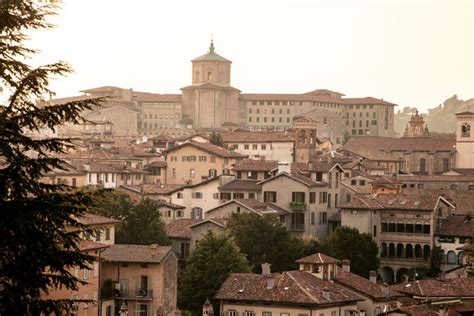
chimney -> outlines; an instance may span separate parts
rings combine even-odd
[[[151,244],[150,247],[149,253],[150,257],[158,256],[157,255],[158,253],[158,249],[159,245],[157,244]]]
[[[291,173],[291,166],[290,162],[287,162],[283,161],[278,163],[278,173],[279,173],[285,172],[289,174]]]
[[[271,269],[270,271],[271,264],[267,263],[262,263],[261,266],[262,271],[262,275],[270,275],[270,273]]]
[[[346,259],[345,258],[342,262],[342,270],[346,272],[350,272],[350,260]]]
[[[441,316],[446,316],[448,315],[446,309],[447,308],[443,305],[441,305],[439,309],[439,311],[438,315]]]
[[[369,279],[371,283],[377,283],[377,272],[375,271],[370,271],[369,274]]]

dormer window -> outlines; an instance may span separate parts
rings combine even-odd
[[[470,137],[470,124],[468,123],[463,123],[462,127],[461,128],[461,137]]]

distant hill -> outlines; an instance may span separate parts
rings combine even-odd
[[[455,123],[455,114],[461,112],[471,110],[469,111],[474,111],[474,99],[464,100],[459,100],[456,94],[438,106],[428,110],[427,114],[423,114],[425,122],[427,123],[429,131],[439,133],[455,133],[456,126]],[[395,132],[402,136],[406,125],[410,118],[412,113],[416,112],[416,107],[406,107],[395,114]]]

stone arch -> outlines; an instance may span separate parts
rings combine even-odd
[[[406,276],[408,282],[409,274],[409,270],[406,268],[401,268],[397,271],[396,276],[396,282],[399,283],[405,281],[403,280]]]
[[[403,244],[399,243],[398,245],[397,243],[396,252],[396,257],[399,258],[403,258],[404,256],[404,248]]]
[[[392,257],[391,258],[395,257],[395,245],[392,243],[390,243],[388,249],[388,257]]]
[[[411,244],[407,244],[406,246],[405,253],[405,257],[408,258],[413,258],[413,246]]]
[[[394,272],[392,268],[387,266],[386,266],[381,269],[381,276],[383,281],[386,282],[393,283],[394,281]]]
[[[415,259],[416,258],[422,258],[422,249],[421,245],[417,244],[416,244],[414,248]]]
[[[423,248],[423,258],[424,260],[428,260],[430,258],[431,250],[430,246],[428,245],[424,245]]]
[[[454,251],[453,252],[452,250],[447,252],[447,264],[456,264],[457,260],[457,257]]]

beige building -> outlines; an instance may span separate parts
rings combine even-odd
[[[279,174],[258,183],[262,186],[263,202],[268,203],[272,203],[282,209],[290,211],[290,215],[285,217],[285,224],[290,231],[302,237],[323,238],[328,234],[328,211],[327,213],[328,204],[327,183],[322,181],[316,181],[304,176],[289,173],[289,171],[280,170]]]
[[[225,131],[220,133],[224,144],[230,149],[247,156],[252,159],[286,161],[290,162],[294,160],[294,138],[290,135],[280,132],[260,132],[238,131],[229,132]]]
[[[357,302],[362,299],[334,282],[334,273],[330,274],[329,270],[335,272],[337,260],[327,256],[316,254],[324,257],[325,264],[310,264],[310,269],[301,269],[297,271],[288,271],[280,273],[270,273],[270,264],[262,264],[262,274],[240,273],[232,273],[222,285],[214,298],[220,302],[220,313],[227,315],[264,316],[277,315],[301,315],[354,316],[359,314]]]
[[[213,42],[211,42],[208,53],[192,60],[192,85],[182,88],[183,114],[183,119],[191,122],[194,128],[219,128],[226,124],[232,124],[237,125],[239,122],[239,90],[230,85],[231,79],[231,62],[216,53]]]
[[[209,143],[202,143],[194,141],[189,141],[167,151],[166,162],[167,160],[167,184],[185,184],[198,183],[206,179],[229,174],[233,164],[247,156],[235,152]]]
[[[436,194],[426,194],[420,195],[398,194],[390,194],[355,196],[352,201],[341,206],[341,225],[356,228],[360,231],[358,232],[370,234],[380,248],[380,273],[384,281],[390,282],[401,281],[403,276],[414,266],[428,266],[430,254],[434,244],[434,236],[437,220],[450,215],[454,207],[448,200]]]
[[[102,254],[102,258],[100,278],[101,292],[101,303],[103,315],[115,315],[120,308],[125,307],[130,315],[153,315],[174,316],[177,309],[177,274],[178,268],[176,256],[170,247],[154,245],[111,245]]]

